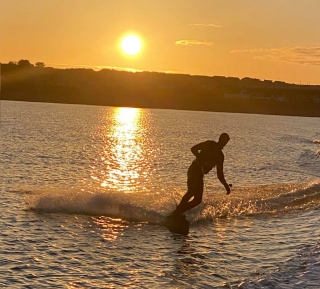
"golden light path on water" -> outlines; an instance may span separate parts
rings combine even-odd
[[[100,147],[99,158],[96,163],[92,168],[91,178],[99,182],[100,186],[114,192],[136,192],[138,187],[143,187],[143,182],[148,181],[150,170],[150,157],[152,157],[151,149],[147,135],[149,128],[146,121],[148,117],[146,109],[119,107],[107,111],[103,118],[105,123],[99,131],[100,137],[102,140],[102,147]]]
[[[105,155],[111,153],[113,167],[106,174],[106,179],[100,185],[104,187],[111,186],[111,188],[119,190],[120,188],[126,191],[130,191],[130,185],[136,182],[139,177],[139,173],[135,166],[135,165],[139,160],[141,153],[141,147],[139,143],[137,132],[140,117],[140,113],[139,109],[131,108],[116,108],[114,115],[113,135],[114,143],[110,151],[106,150]]]

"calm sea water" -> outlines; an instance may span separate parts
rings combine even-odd
[[[274,116],[130,108],[105,107],[1,101],[0,169],[1,173],[0,214],[0,288],[310,288],[320,288],[320,118]],[[225,148],[225,178],[234,185],[231,194],[227,196],[222,185],[218,182],[214,171],[205,177],[204,202],[187,214],[191,225],[189,235],[174,235],[162,225],[163,216],[172,210],[186,190],[186,171],[193,158],[190,149],[194,144],[209,139],[217,140],[221,132],[228,132],[232,138]]]

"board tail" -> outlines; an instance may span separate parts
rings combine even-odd
[[[165,226],[170,232],[178,234],[183,234],[185,235],[189,233],[189,228],[190,224],[189,222],[184,215],[170,215],[166,217],[164,223]]]

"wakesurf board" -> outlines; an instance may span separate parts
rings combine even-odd
[[[190,225],[189,221],[186,219],[185,215],[176,215],[172,214],[165,217],[164,222],[165,227],[171,232],[177,234],[188,234]]]

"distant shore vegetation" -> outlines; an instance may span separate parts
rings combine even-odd
[[[1,63],[1,100],[6,100],[96,105],[188,110],[224,112],[251,113],[281,115],[312,116],[320,117],[320,85],[304,85],[292,84],[279,81],[262,80],[246,77],[241,79],[236,77],[189,75],[153,72],[132,72],[107,69],[96,71],[86,68],[77,68],[59,69],[46,66],[44,62],[37,62],[33,64],[28,60],[22,59],[16,62]]]

